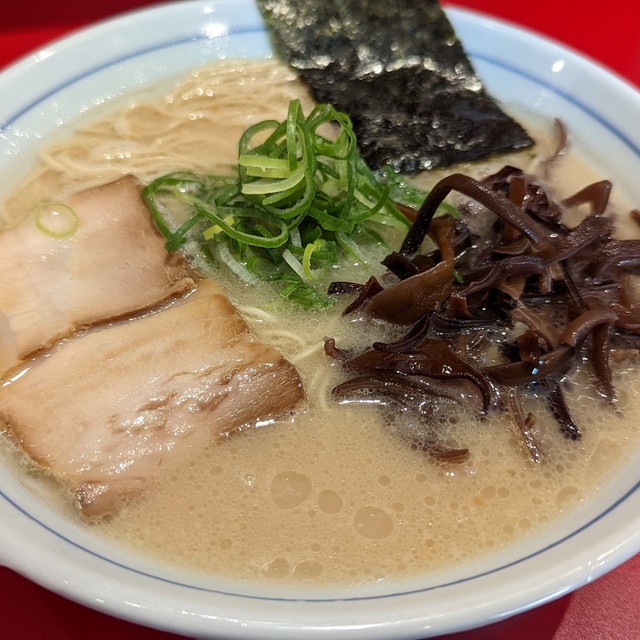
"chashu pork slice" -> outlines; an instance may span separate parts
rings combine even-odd
[[[305,395],[296,368],[272,348],[258,341],[249,331],[247,325],[215,283],[205,279],[196,291],[155,313],[103,327],[97,327],[58,346],[9,383],[0,387],[0,418],[29,456],[56,476],[75,487],[80,506],[86,515],[97,516],[110,512],[128,494],[144,487],[165,459],[189,447],[201,447],[238,428],[266,423],[297,406]]]
[[[61,204],[71,208],[77,218],[77,225],[67,222],[70,233],[59,237],[34,214],[15,227],[0,232],[0,376],[34,354],[47,349],[58,340],[80,329],[150,308],[195,286],[181,257],[169,255],[164,248],[165,240],[157,229],[141,196],[140,186],[134,177],[126,176],[116,181],[75,194],[54,206],[68,212]]]

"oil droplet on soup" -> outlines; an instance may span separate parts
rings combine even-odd
[[[271,497],[275,505],[282,509],[291,509],[300,505],[311,495],[312,489],[312,483],[309,477],[303,474],[293,471],[284,471],[277,474],[273,479],[271,483]]]
[[[382,508],[375,506],[366,506],[359,509],[354,516],[354,526],[357,532],[365,538],[374,539],[381,539],[389,537],[393,531],[394,526],[391,518]]]

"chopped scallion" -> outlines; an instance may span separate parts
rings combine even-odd
[[[77,230],[79,223],[78,217],[74,210],[66,204],[60,203],[50,203],[39,206],[35,212],[35,222],[38,229],[47,236],[58,239],[62,239],[72,236]]]
[[[236,178],[177,173],[158,178],[147,186],[143,193],[158,227],[167,239],[167,250],[174,251],[189,240],[191,252],[195,243],[204,254],[215,256],[247,283],[259,280],[280,281],[280,295],[307,307],[320,307],[329,304],[327,296],[321,291],[323,270],[328,273],[338,259],[363,262],[367,251],[363,244],[377,242],[381,236],[372,225],[386,225],[405,230],[410,224],[391,199],[405,187],[390,173],[377,180],[360,156],[350,118],[327,104],[317,105],[306,118],[299,100],[292,100],[283,123],[270,120],[250,126],[239,140],[238,171]],[[320,127],[325,132],[332,127],[333,133],[327,137],[319,132]]]

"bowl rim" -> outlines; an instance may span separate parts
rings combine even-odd
[[[87,568],[86,558],[77,558],[75,549],[85,543],[86,537],[63,533],[63,546],[48,538],[68,531],[68,525],[53,512],[42,519],[32,517],[41,507],[24,486],[3,490],[8,474],[0,474],[0,539],[6,543],[0,553],[2,562],[44,586],[84,604],[136,622],[181,633],[196,633],[199,637],[278,638],[322,635],[331,630],[335,637],[353,638],[366,631],[370,638],[409,638],[458,631],[501,619],[563,595],[624,562],[640,549],[640,517],[624,522],[619,513],[620,505],[640,506],[640,481],[631,479],[603,513],[524,558],[506,562],[507,568],[537,559],[540,554],[551,552],[548,567],[538,569],[537,585],[524,585],[522,577],[478,603],[476,588],[467,584],[456,601],[457,611],[444,608],[434,611],[423,595],[441,588],[451,597],[447,585],[439,584],[392,593],[363,590],[362,595],[305,598],[283,595],[274,598],[222,589],[215,594],[219,601],[213,602],[205,595],[215,592],[196,583],[188,586],[199,593],[196,611],[184,610],[190,599],[170,588],[154,595],[154,602],[145,601],[146,580],[144,573],[158,570],[154,563],[142,563],[143,570],[136,579],[129,576],[125,604],[120,569],[129,561],[127,554],[108,556],[116,568],[105,573],[91,539],[87,544],[93,563]],[[224,30],[220,17],[239,15],[237,0],[191,0],[135,10],[100,22],[55,41],[0,72],[0,89],[14,86],[26,77],[36,78],[68,66],[70,60],[102,43],[119,46],[118,55],[86,67],[61,85],[52,84],[49,91],[32,92],[32,99],[5,117],[7,107],[0,107],[0,161],[7,166],[22,150],[13,135],[24,135],[21,122],[25,115],[43,108],[43,116],[35,121],[33,138],[48,134],[43,119],[60,112],[62,125],[79,114],[50,107],[65,89],[110,66],[124,66],[130,59],[155,54],[158,44],[134,45],[121,34],[132,36],[150,24],[178,32],[166,41],[173,47],[192,46],[197,38],[206,45],[202,56],[211,54],[210,42],[227,44],[234,34]],[[483,67],[499,64],[506,73],[524,75],[515,62],[505,63],[504,53],[517,47],[534,50],[546,71],[545,89],[583,111],[587,118],[616,140],[615,152],[621,149],[637,160],[640,155],[640,137],[625,124],[640,107],[640,94],[627,83],[585,57],[535,33],[473,11],[445,7],[474,63]],[[256,9],[251,0],[240,0],[247,11],[236,19],[237,33],[255,34]],[[588,528],[593,535],[588,546],[569,560],[566,556],[567,543]],[[605,115],[603,98],[595,99],[590,88],[594,83],[611,96],[616,95],[618,108],[615,115]],[[147,85],[149,77],[136,77],[137,70],[127,85],[113,88],[111,98]],[[180,18],[209,20],[209,28],[182,34]],[[449,586],[468,583],[470,579],[453,570]],[[365,621],[352,613],[355,602],[366,602]],[[496,46],[474,41],[477,34],[496,36]],[[249,597],[255,606],[243,620],[243,607]],[[393,601],[394,617],[380,604]],[[300,603],[311,608],[300,622]],[[256,47],[264,54],[269,49],[263,38]],[[158,80],[166,76],[166,69],[156,69]],[[272,603],[277,602],[282,609],[274,614]],[[68,565],[63,575],[59,571],[60,563]],[[523,81],[538,81],[531,73]],[[492,574],[490,567],[479,574]],[[16,529],[26,534],[15,536]]]

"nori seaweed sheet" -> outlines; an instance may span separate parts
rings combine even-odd
[[[377,169],[387,164],[404,173],[449,166],[462,162],[480,160],[496,154],[529,148],[534,143],[523,127],[504,112],[486,90],[437,0],[256,0],[271,34],[276,53],[307,82],[316,101],[330,103],[351,116],[362,155],[372,168]]]

